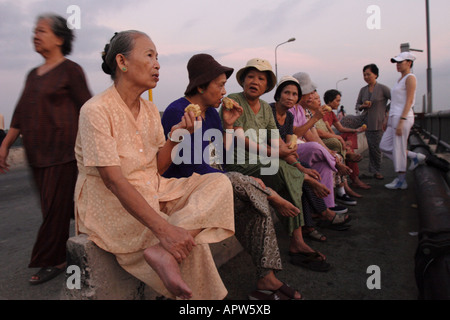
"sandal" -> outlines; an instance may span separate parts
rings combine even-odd
[[[252,292],[249,296],[249,300],[303,300],[303,297],[302,294],[300,299],[296,299],[294,294],[298,291],[288,285],[284,283],[283,284],[279,289],[275,290],[256,290]]]
[[[299,266],[315,271],[322,272],[326,272],[331,269],[331,264],[327,263],[317,251],[305,253],[300,252],[298,253],[288,252],[291,257],[290,262],[294,265]]]
[[[350,226],[350,225],[346,224],[351,221],[351,216],[346,216],[342,214],[336,214],[332,220],[320,220],[317,222],[317,226],[334,230],[341,231],[347,230]]]
[[[375,173],[374,175],[374,179],[375,178],[379,180],[383,180],[385,178],[379,173]]]
[[[326,240],[327,240],[325,235],[321,233],[316,229],[313,230],[309,232],[304,232],[304,235],[312,240],[320,242],[326,242]]]
[[[54,278],[65,270],[65,268],[62,268],[51,267],[47,268],[42,268],[35,274],[30,278],[29,283],[33,285],[40,284],[50,280]],[[35,278],[37,279],[32,279]]]

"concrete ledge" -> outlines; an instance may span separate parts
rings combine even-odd
[[[69,239],[67,243],[67,258],[68,266],[73,265],[80,267],[81,275],[81,289],[69,289],[66,284],[72,274],[67,274],[63,289],[61,295],[61,300],[148,300],[155,299],[157,295],[152,289],[122,269],[116,260],[114,255],[103,250],[97,246],[84,235],[78,235]],[[234,236],[219,243],[210,245],[214,259],[218,268],[243,250],[243,248]]]

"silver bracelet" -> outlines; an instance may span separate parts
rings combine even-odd
[[[170,134],[172,133],[170,131],[167,136],[167,138],[171,141],[175,143],[180,143],[184,140],[184,136],[182,136],[181,135],[180,140],[174,140],[171,136]]]

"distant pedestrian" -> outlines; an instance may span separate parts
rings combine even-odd
[[[0,114],[0,144],[1,146],[2,142],[6,135],[5,131],[4,118],[2,114]]]
[[[342,120],[342,118],[346,116],[346,113],[344,109],[344,106],[340,106],[340,108],[338,112],[337,117],[338,121]]]
[[[33,40],[35,49],[44,59],[44,63],[30,71],[27,77],[24,90],[16,106],[8,133],[0,148],[0,173],[5,173],[10,169],[6,161],[10,148],[19,135],[22,135],[23,143],[32,172],[39,191],[43,221],[38,233],[29,265],[30,268],[41,268],[30,280],[30,284],[38,284],[50,280],[65,269],[66,261],[66,242],[69,236],[70,219],[74,216],[74,206],[73,197],[77,174],[77,168],[74,151],[75,141],[78,128],[78,119],[80,107],[91,97],[83,70],[79,65],[65,57],[71,52],[74,35],[72,30],[68,28],[65,18],[52,14],[37,17]]]

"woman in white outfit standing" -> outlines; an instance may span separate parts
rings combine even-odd
[[[391,183],[384,185],[389,189],[407,189],[406,174],[407,158],[410,158],[411,162],[409,169],[413,170],[420,164],[425,163],[425,155],[407,150],[408,138],[410,130],[414,123],[414,115],[413,108],[415,100],[417,81],[415,76],[411,71],[415,56],[409,52],[403,52],[390,61],[397,64],[397,71],[401,73],[401,77],[394,86],[391,91],[391,102],[387,127],[380,143],[380,149],[386,156],[392,160],[394,164],[394,168],[398,175]]]

